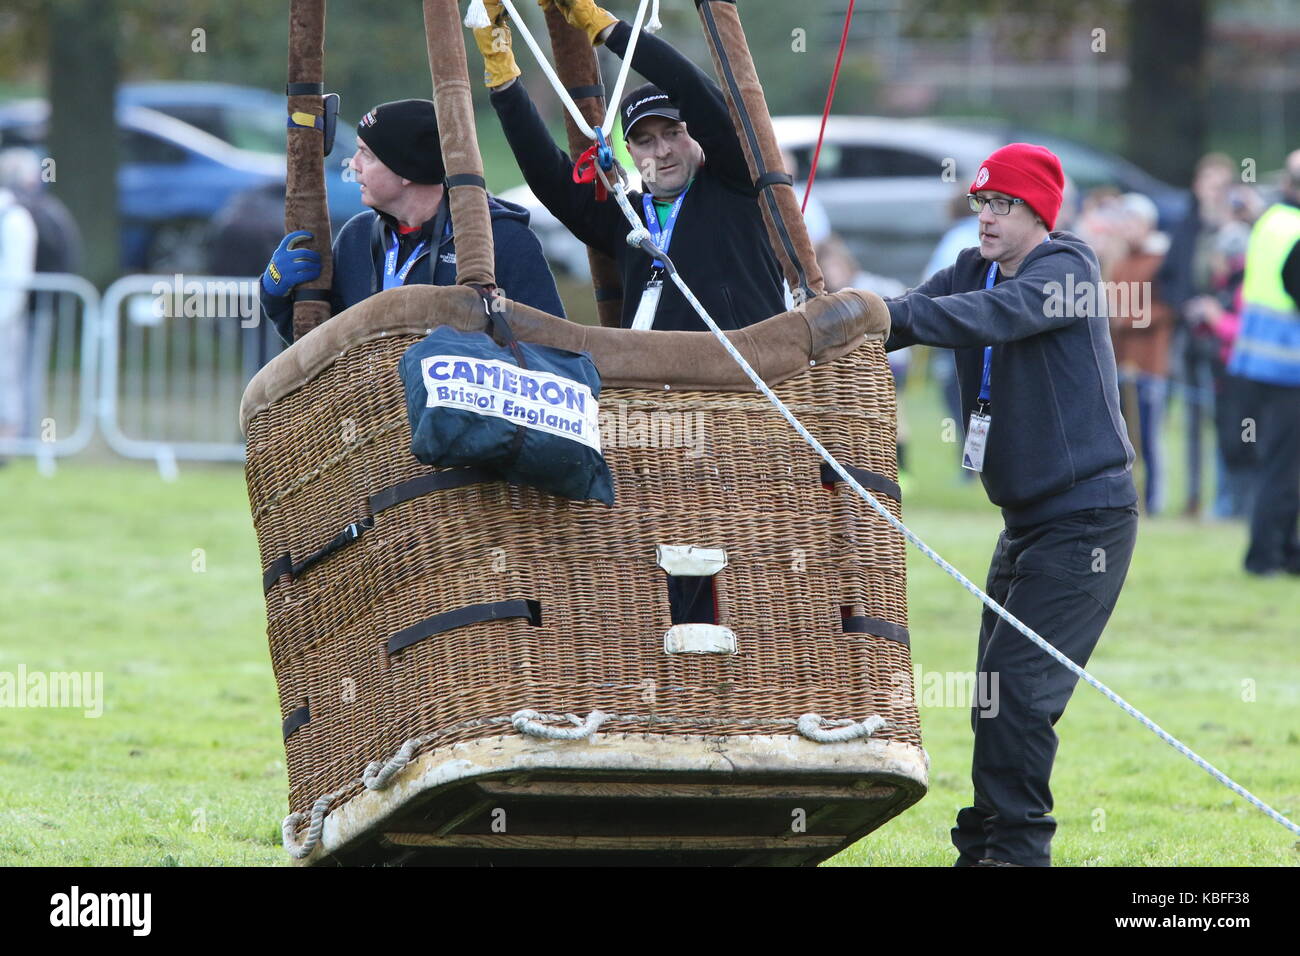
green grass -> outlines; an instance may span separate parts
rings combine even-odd
[[[74,710],[0,708],[0,865],[283,865],[278,832],[287,794],[276,693],[267,651],[258,559],[241,469],[182,464],[181,480],[166,485],[147,464],[87,459],[62,463],[54,478],[40,478],[29,461],[14,461],[0,471],[9,504],[0,563],[4,611],[0,619],[0,671],[103,671],[104,715],[91,719]],[[1268,803],[1294,818],[1300,815],[1300,658],[1297,652],[1297,580],[1248,580],[1238,569],[1246,538],[1239,525],[1144,519],[1129,581],[1090,667],[1100,679]],[[1058,865],[1296,865],[1294,838],[1199,770],[1090,688],[1080,687],[1058,728],[1062,741],[1053,781],[1059,827],[1053,850]],[[919,534],[980,584],[1001,522],[978,486],[955,484],[954,448],[939,441],[942,415],[928,388],[916,386],[908,394],[912,464],[905,518]],[[931,791],[919,804],[833,861],[845,865],[948,865],[953,857],[946,832],[956,811],[969,800],[970,731],[966,706],[927,706],[922,700],[922,727],[931,762]],[[909,600],[914,659],[925,672],[974,670],[978,604],[920,555],[910,552]],[[1253,681],[1253,701],[1242,700],[1244,681]]]

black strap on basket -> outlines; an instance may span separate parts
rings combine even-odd
[[[482,469],[467,466],[434,472],[404,481],[384,489],[368,498],[372,514],[378,514],[388,509],[434,491],[450,489],[499,480],[498,476]]]
[[[432,616],[394,634],[387,643],[388,654],[392,654],[434,635],[471,624],[499,620],[525,618],[534,626],[539,626],[541,622],[540,602],[535,600],[513,599],[467,606]]]
[[[303,705],[290,712],[282,721],[282,736],[285,741],[297,730],[310,721],[310,711],[308,705]]]
[[[881,493],[901,503],[901,489],[898,483],[882,475],[849,465],[843,464],[844,469],[861,485],[868,490]],[[820,468],[820,480],[823,485],[828,485],[844,481],[835,470],[828,464],[823,462]]]
[[[381,490],[369,498],[370,515],[350,524],[327,544],[300,562],[295,563],[290,553],[283,554],[266,568],[263,575],[264,592],[269,591],[282,576],[287,574],[296,579],[311,567],[358,539],[367,531],[374,527],[374,516],[390,508],[432,492],[500,480],[498,476],[482,469],[471,467],[461,467],[434,472],[401,482]]]
[[[843,617],[842,622],[842,632],[847,633],[861,633],[883,638],[905,645],[910,645],[909,629],[878,618],[858,615]]]

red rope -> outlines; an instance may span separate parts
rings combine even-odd
[[[850,30],[855,0],[849,0],[838,53],[828,91],[823,113],[819,134],[800,211],[805,211],[812,186],[814,181],[827,123]]]

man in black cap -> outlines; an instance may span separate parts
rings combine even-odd
[[[635,48],[633,68],[654,82],[627,93],[619,107],[625,141],[648,193],[629,192],[629,199],[659,246],[669,254],[687,284],[721,328],[735,330],[785,310],[781,271],[770,246],[750,173],[721,88],[669,44],[643,32]],[[700,331],[706,328],[690,304],[650,255],[625,243],[631,227],[613,199],[598,202],[592,185],[573,182],[573,163],[553,140],[521,83],[499,1],[485,4],[493,25],[473,31],[485,61],[485,80],[512,151],[533,193],[578,239],[617,261],[623,282],[623,327]],[[587,0],[564,0],[558,4],[570,23],[586,31],[594,46],[603,43],[620,56],[625,55],[632,28]]]
[[[334,243],[331,306],[334,315],[379,291],[405,284],[455,285],[456,279],[455,235],[444,184],[445,177],[434,104],[428,100],[408,99],[381,104],[366,114],[357,126],[358,150],[350,161],[365,204],[373,210],[357,214],[344,225]],[[510,299],[562,317],[563,307],[539,243],[528,227],[529,213],[517,205],[489,196],[495,255],[495,277],[498,285]],[[262,275],[262,310],[287,344],[293,341],[291,291],[295,285],[318,278],[322,266],[318,252],[293,247],[298,240],[312,238],[307,231],[287,234]]]

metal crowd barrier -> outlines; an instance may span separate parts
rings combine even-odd
[[[238,427],[239,404],[246,384],[261,367],[284,348],[273,328],[259,320],[258,278],[241,277],[134,275],[121,278],[106,289],[101,310],[100,426],[110,447],[123,456],[155,460],[164,478],[175,478],[178,460],[244,461],[244,443]]]
[[[43,474],[53,473],[56,458],[81,452],[93,437],[100,297],[93,285],[79,276],[67,274],[35,274],[19,285],[0,279],[0,457],[30,454]]]

